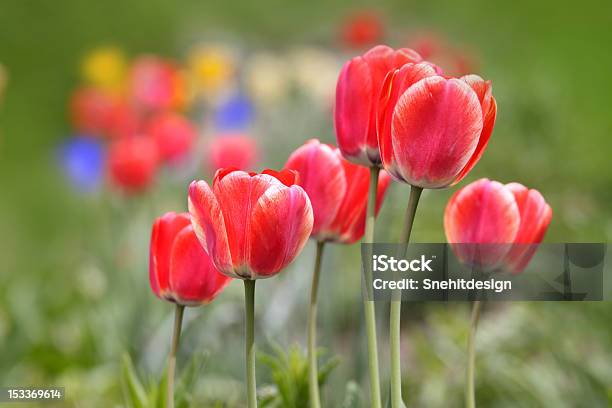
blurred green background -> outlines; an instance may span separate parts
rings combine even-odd
[[[78,62],[91,47],[112,43],[132,54],[151,52],[182,59],[191,44],[204,39],[229,39],[248,49],[285,50],[297,45],[334,46],[339,23],[351,9],[374,6],[366,2],[174,2],[165,1],[45,2],[1,0],[0,5],[0,60],[10,75],[0,112],[0,385],[65,385],[70,406],[121,406],[126,404],[120,373],[121,355],[128,351],[142,377],[159,377],[167,348],[172,308],[150,295],[146,276],[148,236],[153,217],[166,210],[184,210],[186,182],[177,183],[132,202],[84,198],[72,192],[57,170],[52,152],[71,131],[66,118],[66,100],[78,81]],[[547,242],[606,242],[612,235],[612,174],[610,163],[612,124],[609,96],[612,85],[612,4],[588,0],[578,3],[539,1],[492,2],[486,0],[457,2],[386,1],[374,7],[386,18],[390,46],[405,46],[401,33],[434,29],[476,53],[483,78],[491,79],[499,107],[497,124],[486,154],[462,185],[484,176],[506,182],[517,181],[541,191],[553,208],[553,220],[546,238]],[[478,335],[478,398],[482,406],[604,407],[612,405],[612,304],[604,303],[583,304],[498,304],[487,307]],[[468,309],[464,304],[405,305],[404,310],[405,396],[414,406],[461,406]],[[332,373],[326,394],[329,406],[342,406],[345,384],[352,379],[367,389],[358,272],[358,248],[333,247],[325,261],[322,292],[320,344],[341,357],[340,367]],[[208,308],[189,312],[181,363],[188,361],[190,352],[209,352],[197,390],[203,395],[219,391],[229,406],[241,406],[241,286],[232,284],[229,292]],[[263,283],[258,303],[260,348],[269,349],[270,339],[286,347],[296,341],[304,345],[305,297],[314,249],[309,245],[298,261],[277,280]],[[307,103],[296,101],[280,117],[303,117],[298,127],[287,119],[258,136],[273,149],[265,157],[264,167],[281,167],[290,151],[312,136],[334,141],[331,117],[325,112],[311,112]],[[417,242],[443,241],[442,212],[454,189],[425,192],[413,234]],[[394,185],[382,210],[378,240],[396,240],[408,192],[406,186]],[[260,384],[272,381],[262,366]],[[382,310],[378,322],[387,327]]]

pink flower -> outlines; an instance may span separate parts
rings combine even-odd
[[[270,277],[278,273],[300,253],[312,230],[313,222],[312,206],[305,191],[296,184],[297,173],[286,169],[280,172],[265,170],[262,174],[248,173],[234,169],[219,169],[215,175],[212,188],[205,181],[193,181],[189,188],[189,210],[192,215],[192,224],[201,243],[219,270],[229,276],[247,280]]]
[[[528,244],[537,244],[541,242],[551,220],[552,210],[538,191],[516,183],[504,184],[486,179],[480,179],[466,186],[455,193],[447,205],[444,218],[445,231],[448,242],[453,243],[508,244],[509,245],[487,245],[480,247],[456,246],[460,259],[478,259],[479,266],[488,269],[494,269],[500,266],[515,273],[520,273],[527,265],[538,246]],[[477,249],[480,254],[474,254]]]
[[[338,149],[329,145],[321,143],[316,139],[312,139],[292,153],[287,162],[285,167],[299,172],[299,185],[303,187],[309,197],[312,204],[314,217],[314,224],[311,236],[315,239],[321,241],[332,241],[344,243],[352,243],[360,239],[364,232],[365,226],[365,217],[369,184],[369,170],[365,167],[353,164],[344,159]],[[379,209],[390,180],[389,176],[383,171],[379,177],[379,181],[377,201],[377,211]]]
[[[152,230],[150,248],[149,275],[152,291],[160,298],[186,306],[195,306],[211,302],[232,279],[218,272],[207,254],[201,246],[192,228],[189,213],[177,214],[173,212],[169,212],[156,219]]]
[[[420,55],[411,49],[402,49],[394,50],[386,46],[379,45],[371,49],[362,56],[355,57],[345,64],[338,79],[336,91],[336,102],[334,115],[336,136],[338,145],[345,158],[352,162],[366,166],[380,165],[381,161],[378,145],[376,122],[379,98],[384,79],[389,71],[396,69],[407,63],[415,63],[421,61]]]
[[[378,112],[378,138],[383,166],[395,179],[423,188],[443,188],[456,184],[471,170],[480,158],[490,138],[496,118],[496,103],[491,91],[491,83],[475,75],[469,75],[458,79],[440,76],[430,64],[407,64],[390,73],[385,80]]]
[[[174,163],[184,159],[189,153],[193,147],[197,136],[196,130],[192,124],[186,118],[179,114],[170,112],[162,112],[153,117],[148,124],[148,134],[157,144],[162,159],[169,162]]]

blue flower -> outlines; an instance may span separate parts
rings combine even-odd
[[[98,190],[103,180],[104,168],[104,159],[105,153],[103,145],[97,140],[93,138],[84,136],[76,136],[62,143],[58,150],[58,158],[62,169],[65,176],[76,189],[82,192],[90,193]]]
[[[253,122],[255,113],[253,104],[244,94],[236,93],[221,101],[216,110],[214,116],[214,123],[217,130],[221,132],[246,130],[251,124]]]

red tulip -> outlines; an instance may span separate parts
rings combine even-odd
[[[177,162],[184,158],[191,150],[197,136],[195,127],[185,118],[177,113],[168,112],[164,112],[158,114],[151,119],[148,126],[148,135],[153,138],[157,144],[161,159],[171,162]]]
[[[379,45],[371,49],[362,56],[355,57],[344,65],[337,82],[335,113],[334,111],[335,128],[338,145],[345,158],[355,163],[367,166],[380,165],[381,161],[378,145],[376,123],[379,98],[384,79],[388,72],[402,66],[407,63],[413,63],[421,61],[420,55],[411,49],[402,49],[394,50],[386,46]]]
[[[285,167],[299,172],[299,185],[303,187],[309,197],[312,204],[314,217],[314,224],[311,236],[320,241],[333,241],[345,243],[351,243],[357,241],[363,235],[365,226],[365,216],[369,183],[369,169],[353,164],[342,158],[339,149],[312,139],[292,153],[287,162]],[[382,172],[379,178],[379,184],[377,202],[377,211],[382,201],[383,197],[390,180],[386,173]]]
[[[351,15],[344,23],[342,30],[342,39],[347,46],[358,48],[370,46],[380,41],[384,34],[384,28],[382,20],[378,14],[369,10],[363,10]]]
[[[312,230],[313,222],[313,213],[310,201],[306,193],[300,186],[296,185],[297,173],[288,169],[278,172],[267,170],[260,174],[248,173],[230,168],[217,170],[211,189],[205,181],[195,181],[191,183],[188,196],[189,210],[192,215],[192,223],[199,239],[219,271],[229,276],[247,280],[270,277],[278,273],[300,253]]]
[[[182,79],[173,64],[167,61],[154,56],[143,56],[136,60],[130,70],[128,92],[133,102],[140,108],[147,111],[154,111],[175,108],[180,104]]]
[[[491,83],[475,75],[471,75],[460,78],[446,78],[436,74],[431,66],[424,64],[408,64],[391,72],[385,80],[378,112],[378,138],[383,166],[391,175],[401,181],[423,188],[443,188],[457,183],[470,171],[480,158],[490,138],[496,117],[496,103],[491,91]]]
[[[132,138],[117,139],[109,146],[108,160],[110,181],[116,186],[125,191],[131,193],[139,192],[147,188],[153,181],[158,165],[158,153],[156,144],[150,138],[142,137],[130,137]]]
[[[231,279],[217,271],[210,258],[201,246],[193,230],[189,214],[185,213],[177,214],[173,212],[169,212],[156,219],[152,230],[150,248],[149,275],[151,288],[157,297],[186,306],[194,306],[208,303],[213,300],[228,283]]]
[[[115,104],[115,98],[106,92],[95,88],[81,88],[74,92],[70,101],[70,116],[73,128],[82,134],[89,136],[107,136],[110,122],[112,119],[112,114]]]
[[[208,154],[207,166],[211,172],[215,172],[217,169],[233,167],[238,169],[247,171],[251,170],[257,161],[258,153],[257,144],[255,139],[248,136],[237,134],[231,134],[229,135],[221,135],[213,139],[210,143]]]
[[[445,234],[449,243],[505,244],[509,245],[486,245],[479,248],[467,246],[455,246],[460,259],[478,259],[479,266],[493,269],[501,266],[515,273],[521,272],[527,265],[537,247],[529,244],[537,244],[541,242],[551,220],[552,210],[538,191],[528,189],[519,183],[511,183],[506,185],[486,179],[480,179],[466,186],[455,193],[446,207],[444,219]],[[474,254],[478,250],[480,254]]]

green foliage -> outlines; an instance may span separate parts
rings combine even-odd
[[[122,380],[124,391],[124,398],[127,406],[133,408],[164,408],[166,404],[167,392],[167,378],[165,369],[159,381],[151,378],[142,380],[138,374],[129,355],[125,353],[122,359]],[[178,408],[190,408],[197,405],[193,397],[193,393],[197,380],[203,369],[206,358],[206,354],[201,353],[195,355],[181,375],[179,376],[175,385],[175,406]]]
[[[274,387],[264,387],[261,393],[261,407],[266,408],[309,408],[309,392],[308,378],[309,362],[306,354],[299,345],[293,344],[285,350],[280,345],[273,345],[273,354],[260,353],[259,357],[260,361],[270,368]],[[318,381],[322,391],[325,384],[330,374],[339,364],[339,358],[333,357],[323,362],[319,367],[319,374]],[[320,349],[317,356],[322,357],[325,353]]]

